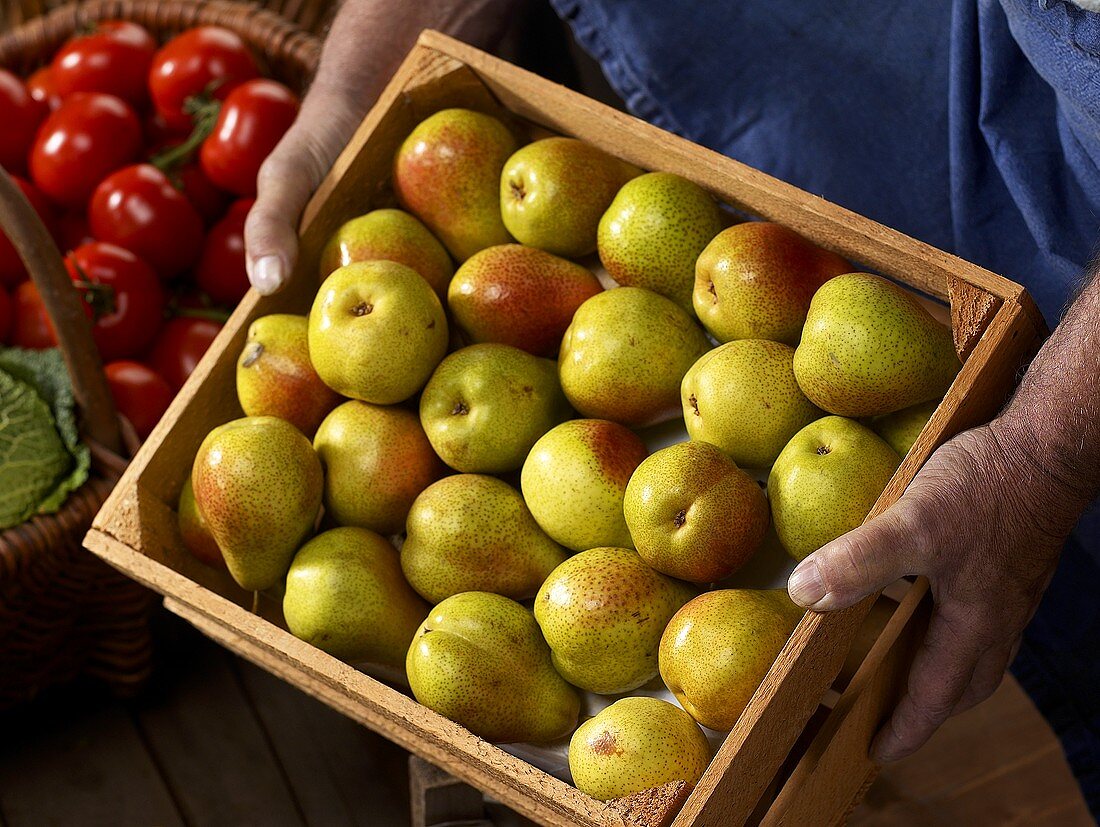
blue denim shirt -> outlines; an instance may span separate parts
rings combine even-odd
[[[762,0],[550,0],[636,115],[1025,284],[1053,328],[1092,254],[1100,230],[1100,16],[1062,0],[960,0],[933,2],[842,0],[775,3]],[[1056,575],[1028,632],[1013,670],[1054,726],[1095,814],[1100,814],[1100,516],[1095,504],[1071,537]]]

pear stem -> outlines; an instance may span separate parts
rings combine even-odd
[[[260,598],[260,591],[254,591],[251,612],[258,615],[259,604]]]

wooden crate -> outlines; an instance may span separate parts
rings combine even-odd
[[[342,663],[286,632],[277,605],[263,600],[258,615],[248,610],[252,599],[228,578],[197,563],[182,549],[173,508],[198,446],[210,428],[241,415],[234,390],[235,363],[251,319],[273,312],[307,312],[316,290],[318,254],[329,234],[348,218],[387,203],[392,158],[399,143],[419,120],[444,107],[464,106],[496,114],[533,136],[553,132],[581,138],[646,169],[670,171],[695,181],[736,210],[787,225],[825,247],[949,304],[963,369],[871,513],[878,513],[895,501],[934,448],[959,431],[989,419],[1002,403],[1022,362],[1032,351],[1046,328],[1022,287],[713,152],[706,150],[437,33],[425,31],[304,212],[300,263],[289,287],[274,297],[247,296],[104,506],[85,542],[108,562],[165,595],[165,605],[229,648],[538,822],[557,827],[713,827],[749,823],[806,825],[839,823],[875,777],[867,745],[904,684],[906,670],[927,618],[927,584],[919,580],[837,613],[806,614],[694,791],[675,784],[612,802],[601,803],[417,704],[411,697]]]

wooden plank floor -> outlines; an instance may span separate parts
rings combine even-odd
[[[46,693],[37,701],[0,716],[0,827],[129,827],[209,825],[396,827],[409,822],[407,756],[403,751],[255,667],[224,652],[175,617],[158,616],[160,662],[153,685],[138,699],[122,703],[85,684]],[[1092,823],[1053,736],[1015,682],[1007,681],[992,700],[948,724],[920,754],[887,769],[851,820],[857,827],[914,827],[928,825],[1084,827]],[[494,808],[493,817],[501,827],[525,823]]]

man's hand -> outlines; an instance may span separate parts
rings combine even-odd
[[[516,0],[423,0],[347,0],[332,24],[314,82],[302,105],[298,119],[259,170],[257,199],[245,222],[248,277],[261,294],[272,294],[282,287],[296,262],[298,246],[297,225],[304,206],[422,29],[430,27],[445,31],[478,46],[490,48],[503,33]]]
[[[1100,279],[1092,280],[1036,358],[1006,411],[990,424],[958,435],[935,452],[896,504],[868,523],[821,548],[797,566],[788,583],[791,599],[808,608],[825,612],[846,607],[908,574],[928,577],[935,603],[926,637],[911,666],[907,692],[874,742],[871,757],[880,762],[896,760],[918,749],[949,716],[973,707],[995,691],[1050,580],[1067,535],[1100,486]]]

